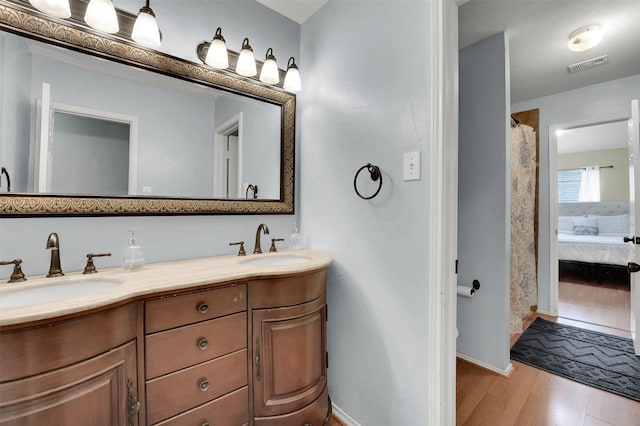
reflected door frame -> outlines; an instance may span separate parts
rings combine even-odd
[[[558,245],[557,239],[558,227],[558,205],[557,182],[557,174],[558,170],[557,163],[558,134],[559,132],[581,127],[604,124],[627,120],[630,118],[630,114],[618,114],[610,116],[594,119],[590,119],[561,123],[553,124],[549,126],[549,209],[549,292],[549,312],[543,313],[554,316],[558,316],[559,306],[559,286]]]
[[[242,190],[243,184],[243,170],[242,166],[243,162],[243,113],[240,112],[215,128],[214,132],[213,149],[213,181],[212,185],[214,198],[227,198],[227,182],[231,180],[228,177],[229,170],[235,169],[237,172],[237,198],[241,198],[243,194]],[[228,158],[226,145],[228,137],[237,131],[237,157],[233,159],[238,162],[231,169],[227,163]]]
[[[37,133],[36,138],[36,156],[34,170],[34,191],[40,193],[51,193],[51,172],[52,168],[51,139],[53,137],[55,124],[53,119],[54,113],[62,113],[71,115],[127,124],[129,125],[129,153],[128,176],[128,195],[137,195],[138,157],[138,140],[139,118],[135,116],[100,110],[85,107],[54,102],[51,97],[51,88],[49,83],[42,83],[42,97],[37,101],[36,122]]]

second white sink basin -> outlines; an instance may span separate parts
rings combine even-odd
[[[240,263],[247,266],[252,266],[256,267],[261,266],[284,266],[305,263],[311,260],[309,257],[298,255],[259,255],[256,257],[242,261]]]
[[[0,308],[11,308],[22,307],[57,301],[66,300],[89,295],[109,290],[118,286],[122,283],[116,281],[96,280],[83,280],[64,283],[59,283],[37,287],[18,289],[0,293]]]

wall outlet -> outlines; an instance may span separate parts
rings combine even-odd
[[[421,168],[420,151],[416,151],[414,152],[409,152],[404,154],[404,181],[415,180],[421,180]]]
[[[143,186],[142,188],[142,192],[145,193],[152,193],[152,187],[150,186]]]

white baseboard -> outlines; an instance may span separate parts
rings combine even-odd
[[[343,410],[334,403],[332,403],[332,405],[333,415],[344,424],[347,426],[361,426],[358,422],[349,415]]]
[[[506,377],[510,375],[512,371],[513,367],[510,362],[506,369],[502,370],[483,362],[470,357],[463,354],[457,353],[456,355],[457,357],[476,365],[482,368],[489,370]]]

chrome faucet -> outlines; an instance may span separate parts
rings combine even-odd
[[[49,234],[46,245],[46,249],[51,250],[51,255],[50,266],[49,271],[46,277],[54,277],[63,276],[64,274],[62,270],[61,265],[59,251],[59,239],[57,233],[54,232]]]
[[[262,252],[261,248],[260,233],[262,230],[265,235],[269,235],[269,229],[267,225],[265,224],[260,224],[257,229],[255,243],[255,247],[253,253],[256,254],[261,254]]]

